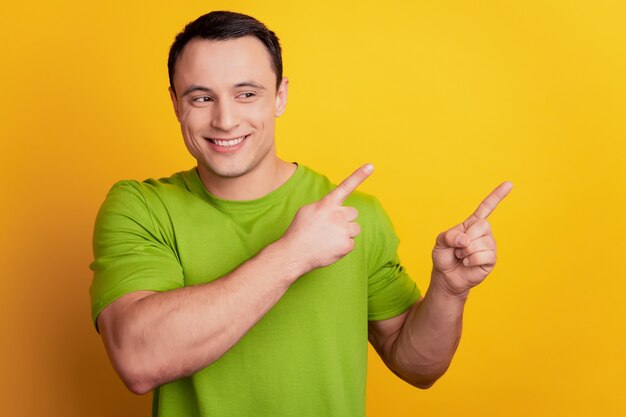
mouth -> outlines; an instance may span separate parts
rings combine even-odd
[[[216,138],[204,138],[212,144],[214,149],[224,152],[225,151],[229,151],[239,149],[243,142],[250,137],[249,133],[248,135],[241,136],[237,138],[228,139]]]
[[[240,144],[251,135],[248,135],[250,134],[239,137],[230,139],[212,138],[206,138],[207,140],[213,144],[223,148],[229,148],[234,147]]]

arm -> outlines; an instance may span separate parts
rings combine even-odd
[[[421,299],[406,312],[392,319],[370,322],[369,327],[369,337],[372,344],[388,367],[397,375],[414,386],[421,388],[429,388],[448,368],[460,341],[464,306],[470,289],[482,282],[493,269],[496,261],[496,245],[486,218],[511,189],[511,183],[503,183],[486,198],[466,221],[439,235],[433,250],[433,271],[431,277],[431,283],[425,297]]]
[[[462,327],[462,317],[466,296],[458,296],[449,294],[439,286],[431,284],[426,294],[404,313],[388,320],[374,321],[369,322],[369,340],[390,370],[410,384],[423,389],[430,388],[439,377],[443,375],[449,366],[460,340]]]
[[[343,200],[372,172],[361,168],[323,199],[300,209],[282,238],[266,247],[231,273],[209,283],[162,292],[138,291],[123,296],[104,309],[98,318],[98,324],[109,356],[116,370],[129,389],[135,393],[145,393],[160,385],[190,375],[214,362],[237,342],[280,298],[297,278],[310,270],[332,264],[352,250],[360,228],[354,221],[357,215],[355,209],[341,206]]]
[[[289,287],[304,271],[284,241],[276,241],[231,273],[210,283],[163,292],[140,291],[125,295],[107,307],[99,316],[98,323],[108,353],[114,367],[130,390],[135,393],[143,394],[164,383],[190,375],[216,360],[230,348],[276,303]]]

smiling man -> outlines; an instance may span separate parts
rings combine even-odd
[[[253,199],[264,195],[286,181],[294,172],[296,166],[276,158],[274,139],[275,118],[283,113],[286,104],[288,80],[282,78],[278,81],[267,50],[261,40],[254,36],[244,36],[238,38],[210,41],[203,38],[191,38],[177,57],[173,57],[172,84],[170,92],[175,111],[181,126],[188,150],[198,161],[198,173],[209,191],[226,199]]]
[[[364,416],[368,338],[392,372],[417,387],[427,388],[446,371],[459,342],[464,304],[470,289],[482,281],[495,266],[495,243],[486,218],[512,187],[506,182],[492,192],[466,221],[438,235],[433,253],[433,271],[428,291],[423,298],[397,258],[398,240],[383,209],[374,197],[354,191],[372,172],[372,165],[363,165],[336,187],[325,177],[304,166],[280,160],[275,151],[274,120],[284,112],[287,102],[288,80],[282,76],[281,50],[276,35],[252,17],[230,12],[212,12],[187,25],[172,45],[168,62],[171,98],[187,149],[197,161],[197,167],[159,180],[121,181],[113,186],[99,212],[94,233],[94,278],[91,288],[92,316],[114,367],[131,392],[140,393],[154,392],[153,415],[166,416]]]

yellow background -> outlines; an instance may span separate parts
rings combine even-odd
[[[291,80],[288,110],[278,121],[279,155],[320,170],[337,182],[365,161],[374,162],[377,171],[361,188],[378,196],[392,217],[402,242],[400,255],[422,290],[428,288],[431,251],[436,234],[462,221],[501,180],[511,180],[516,188],[490,218],[499,247],[499,262],[493,274],[469,296],[461,345],[448,373],[430,391],[415,390],[392,375],[374,355],[370,357],[367,416],[626,416],[623,378],[626,374],[625,240],[626,26],[626,4],[620,0],[349,2],[322,0],[312,2],[275,1],[101,2],[12,2],[0,16],[1,56],[0,167],[2,171],[0,317],[0,403],[5,416],[148,416],[150,398],[127,393],[110,366],[99,338],[89,321],[90,243],[94,216],[110,185],[118,179],[158,177],[191,167],[167,94],[166,55],[173,38],[186,22],[211,9],[228,9],[253,14],[279,34],[284,48],[285,73]]]

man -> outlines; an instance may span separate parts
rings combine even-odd
[[[113,365],[129,389],[135,393],[154,392],[153,413],[160,416],[364,416],[367,338],[392,371],[420,389],[430,387],[447,369],[460,338],[463,308],[470,288],[482,281],[495,265],[495,244],[486,218],[512,186],[505,182],[484,200],[475,213],[463,223],[439,235],[433,252],[433,270],[430,287],[423,298],[400,264],[396,253],[398,242],[388,219],[376,199],[353,190],[372,173],[372,165],[362,166],[336,188],[322,176],[305,167],[280,160],[275,153],[274,120],[285,111],[289,81],[282,76],[281,48],[274,33],[252,17],[228,12],[212,12],[187,25],[174,41],[169,56],[170,96],[188,150],[197,161],[197,168],[159,180],[123,181],[112,187],[99,213],[95,226],[92,296],[92,315]]]

